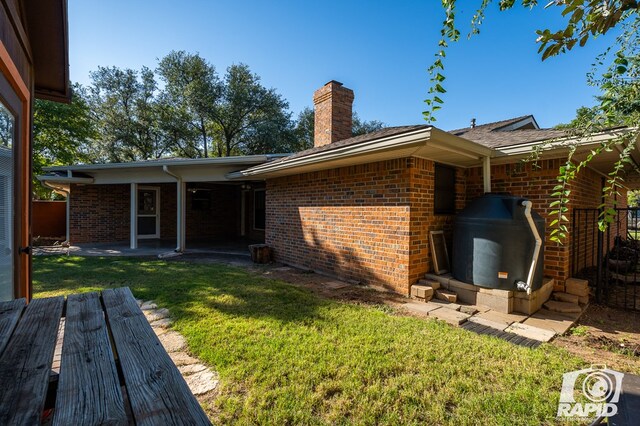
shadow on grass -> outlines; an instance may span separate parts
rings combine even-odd
[[[193,318],[198,316],[203,305],[229,316],[260,318],[270,318],[286,322],[308,319],[316,316],[319,307],[327,303],[306,290],[281,282],[257,276],[239,268],[216,264],[198,264],[174,261],[168,262],[154,259],[78,257],[51,256],[34,258],[34,297],[45,297],[129,286],[137,299],[154,300],[160,305],[168,307],[176,318]]]

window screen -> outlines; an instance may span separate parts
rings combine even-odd
[[[13,292],[13,258],[12,254],[13,248],[13,173],[13,143],[15,135],[14,130],[15,117],[0,103],[0,301],[10,300],[14,297]]]
[[[456,197],[455,188],[455,168],[437,164],[435,166],[435,187],[434,214],[455,214],[455,201]]]

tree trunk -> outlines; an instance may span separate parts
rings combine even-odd
[[[207,134],[205,126],[204,121],[203,119],[200,120],[201,126],[201,130],[203,139],[204,151],[204,158],[207,158],[208,156],[207,138]]]

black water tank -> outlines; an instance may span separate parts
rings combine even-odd
[[[474,200],[461,212],[456,217],[454,226],[452,274],[455,279],[482,287],[509,290],[516,290],[518,280],[526,283],[535,247],[535,239],[525,215],[525,208],[521,203],[527,199],[507,194],[487,194]],[[533,290],[541,288],[543,272],[545,220],[532,210],[532,217],[543,242],[539,255],[532,285]]]

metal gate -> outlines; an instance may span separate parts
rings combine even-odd
[[[612,222],[606,231],[602,232],[598,230],[598,220],[601,210],[597,209],[574,209],[572,218],[571,249],[571,268],[572,276],[589,280],[590,284],[595,291],[595,296],[597,301],[613,307],[636,310],[640,310],[640,208],[618,208]]]

